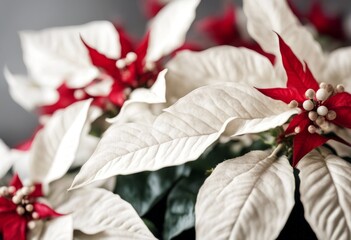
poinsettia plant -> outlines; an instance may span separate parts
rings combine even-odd
[[[20,33],[24,61],[28,70],[28,76],[14,75],[5,67],[5,76],[9,86],[10,93],[14,100],[27,110],[39,110],[40,124],[43,125],[56,111],[65,108],[78,101],[89,99],[93,99],[91,111],[94,111],[85,125],[76,158],[72,167],[79,167],[90,157],[98,142],[100,136],[109,124],[104,119],[117,115],[125,101],[132,98],[138,99],[138,94],[142,96],[142,100],[148,102],[150,97],[143,94],[147,89],[160,100],[159,87],[162,93],[163,78],[160,76],[160,83],[156,82],[158,73],[164,68],[163,64],[171,57],[171,53],[184,44],[186,34],[194,18],[198,0],[182,1],[171,4],[152,19],[140,44],[136,44],[121,26],[114,26],[111,22],[103,21],[97,21],[79,26],[60,27],[38,31],[24,31]],[[30,150],[33,137],[17,148],[23,151]],[[130,121],[129,117],[121,117],[118,121]],[[21,155],[21,151],[11,150],[15,152]],[[147,122],[146,117],[143,117],[143,121]]]
[[[77,101],[93,98],[93,104],[106,111],[113,110],[114,116],[135,88],[150,88],[155,81],[158,73],[162,68],[162,58],[167,56],[183,45],[187,31],[192,23],[199,0],[185,1],[181,0],[170,4],[152,19],[144,37],[139,44],[135,44],[121,26],[114,26],[111,22],[103,21],[92,22],[81,26],[60,27],[37,32],[33,31],[25,31],[20,33],[23,50],[24,60],[30,76],[20,76],[12,75],[6,68],[5,75],[10,87],[10,92],[15,101],[28,110],[39,109],[41,114],[50,115],[59,109],[64,108]]]
[[[12,151],[3,152],[2,158],[11,158],[18,163],[29,167],[13,170],[18,171],[14,176],[8,187],[1,187],[0,204],[0,231],[4,240],[17,239],[53,239],[57,238],[72,239],[85,239],[90,236],[100,239],[107,239],[112,237],[120,237],[142,239],[155,239],[132,207],[118,196],[113,194],[109,190],[113,189],[114,179],[101,182],[94,186],[69,193],[66,190],[69,186],[73,178],[73,172],[67,173],[74,160],[78,147],[80,135],[86,121],[91,100],[81,102],[78,102],[63,110],[57,111],[48,122],[43,129],[38,132],[34,139],[33,145],[30,150],[24,153],[27,156],[13,155]],[[114,218],[114,215],[119,215],[119,218]],[[129,222],[121,225],[121,222]],[[130,226],[135,230],[129,230]]]
[[[199,52],[184,50],[185,35],[194,19],[199,0],[183,0],[165,1],[151,0],[150,4],[153,17],[140,44],[135,44],[123,28],[104,21],[73,27],[57,28],[36,32],[23,32],[21,38],[29,77],[16,76],[5,70],[12,97],[25,108],[40,110],[43,125],[29,141],[15,149],[10,149],[0,141],[0,178],[0,233],[4,239],[115,239],[201,239],[284,239],[288,236],[327,239],[349,239],[351,234],[350,202],[351,104],[350,84],[351,54],[350,48],[341,48],[331,52],[325,52],[310,30],[298,21],[303,17],[322,29],[335,19],[324,16],[320,19],[315,16],[322,11],[315,4],[310,14],[302,16],[285,0],[243,0],[243,11],[228,7],[223,18],[209,18],[200,23],[201,29],[207,31],[219,45]],[[307,228],[308,237],[298,232],[289,232],[289,225],[297,225],[299,229]],[[235,29],[236,20],[242,24]]]
[[[173,79],[182,78],[197,83],[196,87],[188,87],[188,91],[195,90],[186,95],[179,94],[180,99],[155,118],[152,125],[139,123],[113,124],[106,132],[93,155],[83,167],[72,184],[73,189],[116,175],[126,175],[144,171],[153,171],[166,167],[179,165],[196,160],[204,161],[206,153],[224,139],[233,139],[248,134],[254,140],[252,134],[271,139],[265,151],[253,151],[239,157],[228,160],[217,166],[201,188],[196,200],[195,215],[197,237],[201,239],[255,239],[260,238],[269,239],[278,237],[288,218],[295,202],[295,178],[301,181],[298,191],[305,209],[305,217],[319,239],[342,235],[346,240],[350,233],[347,196],[350,189],[341,186],[348,186],[351,166],[343,157],[350,155],[350,136],[349,132],[350,100],[347,63],[348,49],[341,49],[326,55],[312,36],[298,21],[284,1],[264,1],[246,0],[244,4],[244,11],[248,20],[248,31],[265,51],[275,55],[276,61],[274,67],[265,57],[247,49],[230,47],[217,47],[197,53],[185,51],[168,63],[167,83],[171,83]],[[335,198],[326,193],[326,188],[341,197]],[[301,173],[294,178],[293,166]],[[323,176],[324,186],[316,182]],[[336,141],[346,146],[341,147]]]

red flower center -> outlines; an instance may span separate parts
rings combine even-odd
[[[106,56],[90,46],[82,39],[83,43],[86,47],[89,53],[90,59],[93,65],[99,69],[100,73],[97,79],[96,79],[86,86],[81,88],[69,88],[64,82],[57,90],[59,94],[59,99],[55,104],[44,106],[40,109],[43,114],[51,114],[57,110],[68,106],[77,101],[92,98],[94,99],[93,104],[107,111],[112,106],[118,110],[127,99],[131,91],[134,89],[142,87],[151,87],[155,81],[158,74],[161,68],[158,62],[145,62],[146,51],[148,46],[148,33],[138,47],[134,49],[128,36],[120,29],[119,29],[121,48],[121,57],[118,59],[113,59]],[[109,92],[104,92],[104,94],[88,92],[88,88],[92,89],[93,88],[98,89],[97,84],[104,81],[112,81]]]
[[[291,119],[288,127],[285,131],[284,136],[280,137],[278,141],[282,141],[286,137],[293,135],[293,165],[295,166],[301,158],[313,149],[325,144],[329,140],[336,140],[351,147],[351,144],[342,139],[332,131],[331,126],[336,126],[342,128],[351,128],[351,94],[344,92],[344,86],[338,85],[334,88],[331,84],[322,83],[319,85],[306,63],[302,64],[290,48],[278,34],[280,51],[284,68],[287,76],[287,84],[286,88],[257,89],[264,94],[274,99],[280,100],[288,104],[293,108],[299,107],[302,111]]]
[[[341,85],[337,85],[335,89],[331,84],[321,83],[320,88],[316,91],[310,88],[304,93],[307,99],[303,102],[299,104],[297,100],[293,100],[288,104],[292,108],[299,107],[303,112],[307,113],[307,116],[311,123],[307,128],[309,133],[313,134],[316,133],[321,134],[330,130],[330,121],[336,120],[337,114],[334,110],[330,109],[326,106],[327,100],[338,93],[344,92],[344,87]],[[301,131],[301,128],[298,126],[294,129],[297,134]]]
[[[9,187],[0,187],[0,233],[2,233],[4,240],[18,239],[22,240],[26,239],[26,235],[27,229],[32,229],[36,227],[36,220],[45,220],[51,218],[57,217],[62,215],[56,212],[48,206],[38,201],[38,198],[43,196],[41,189],[41,184],[37,184],[24,186],[18,176],[15,175]]]

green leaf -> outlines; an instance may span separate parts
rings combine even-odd
[[[230,141],[226,143],[218,143],[214,145],[204,152],[197,161],[187,163],[188,167],[189,166],[196,171],[203,172],[205,172],[210,169],[216,167],[216,165],[222,162],[227,159],[233,158],[233,157],[237,156],[238,153],[233,150],[233,146],[237,144],[239,144],[239,142],[235,141]]]
[[[133,206],[140,216],[145,215],[167,192],[174,184],[178,180],[183,176],[188,176],[190,172],[189,167],[182,165],[174,167],[170,167],[151,172],[148,171],[130,175],[122,176],[124,175],[118,176],[117,181],[115,192],[120,195],[122,199],[126,200],[128,202]]]
[[[159,235],[158,234],[158,230],[154,223],[148,219],[144,218],[142,218],[143,221],[148,228],[152,233],[155,236]]]
[[[105,112],[100,116],[94,120],[91,124],[91,128],[89,134],[93,136],[95,136],[101,138],[103,134],[107,129],[109,127],[109,123],[107,123],[105,119],[110,118],[116,115],[116,111],[108,110],[109,111]]]
[[[163,234],[164,239],[168,240],[173,238],[180,234],[184,231],[188,229],[193,228],[195,224],[195,207],[196,197],[198,192],[206,177],[204,174],[192,173],[189,177],[181,179],[171,191],[169,195],[168,195]]]

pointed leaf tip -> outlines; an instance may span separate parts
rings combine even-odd
[[[167,109],[155,119],[152,126],[145,124],[136,124],[130,123],[121,125],[113,124],[105,133],[94,153],[81,169],[71,188],[84,185],[94,181],[108,178],[112,176],[129,174],[143,171],[156,170],[164,167],[178,165],[195,160],[214,142],[223,134],[230,136],[261,132],[284,124],[292,115],[296,113],[296,109],[289,109],[286,104],[268,98],[250,86],[244,84],[230,83],[223,83],[199,88],[182,98],[175,104]]]
[[[343,159],[330,153],[326,148],[318,148],[305,156],[296,167],[300,170],[299,177],[301,181],[300,186],[301,201],[305,210],[305,217],[313,230],[319,239],[351,239],[351,197],[351,165]]]
[[[44,183],[49,183],[63,176],[71,166],[75,159],[77,150],[80,142],[82,131],[87,119],[90,106],[92,102],[92,99],[85,100],[75,103],[64,109],[57,111],[37,134],[34,140],[30,151],[29,160],[29,175],[31,180]]]
[[[288,78],[287,85],[288,88],[293,88],[298,89],[300,94],[304,97],[305,91],[310,88],[316,91],[319,89],[319,85],[309,68],[306,61],[301,62],[292,50],[279,34],[277,34],[279,41],[279,46],[282,59],[285,70]]]
[[[285,156],[279,158],[275,157],[270,157],[271,151],[253,151],[243,156],[226,161],[218,165],[202,186],[198,194],[195,212],[196,214],[196,230],[198,239],[273,239],[277,237],[284,226],[294,205],[294,182],[293,170]]]

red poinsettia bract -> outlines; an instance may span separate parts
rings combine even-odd
[[[109,101],[120,108],[126,99],[126,90],[129,91],[138,87],[151,86],[156,78],[156,77],[159,72],[159,68],[156,63],[154,64],[146,64],[145,59],[148,43],[149,36],[147,34],[139,45],[134,49],[131,40],[120,28],[119,30],[121,49],[121,57],[118,59],[111,59],[91,47],[83,41],[89,52],[92,64],[108,75],[113,78],[113,83],[110,94],[108,96]]]
[[[292,107],[300,107],[301,113],[293,117],[288,127],[285,131],[285,137],[294,133],[293,146],[293,165],[295,166],[302,157],[315,148],[323,144],[332,139],[351,146],[351,145],[335,135],[327,135],[331,131],[333,125],[346,128],[351,128],[351,94],[344,92],[344,87],[341,85],[334,86],[324,83],[318,84],[311,72],[307,64],[303,65],[283,39],[278,34],[279,40],[280,52],[282,57],[282,61],[287,75],[287,88],[257,89],[262,93],[274,99],[280,100],[288,104]]]
[[[160,63],[146,62],[145,58],[148,45],[149,34],[148,33],[137,47],[133,47],[133,44],[129,36],[124,32],[122,28],[118,27],[117,28],[119,35],[121,48],[120,57],[119,59],[111,59],[90,46],[82,39],[83,42],[89,53],[90,59],[93,65],[100,69],[100,77],[91,82],[89,85],[78,89],[76,88],[69,88],[66,84],[62,84],[57,90],[60,99],[55,103],[51,105],[43,106],[41,109],[42,114],[51,114],[57,110],[68,106],[77,101],[93,98],[93,105],[97,106],[103,109],[107,108],[111,103],[118,108],[122,106],[130,91],[139,87],[150,87],[154,82],[160,70]],[[87,87],[92,86],[107,79],[112,79],[112,85],[109,93],[105,96],[93,96],[86,91]]]
[[[143,10],[146,17],[150,19],[157,15],[157,14],[166,4],[167,3],[163,3],[159,0],[143,0]]]
[[[28,186],[23,185],[18,175],[15,175],[12,180],[9,187],[0,187],[0,232],[2,235],[4,240],[25,240],[26,236],[27,230],[35,227],[35,221],[47,219],[62,216],[45,204],[38,202],[36,199],[43,196],[41,183]]]
[[[306,22],[313,25],[312,26],[316,29],[319,34],[329,36],[339,40],[344,41],[345,39],[345,33],[343,29],[343,20],[341,15],[334,14],[325,12],[321,2],[316,0],[312,2],[310,9],[307,13],[302,13],[294,4],[292,0],[289,0],[288,3],[290,8],[293,12],[302,22]]]
[[[239,30],[238,23],[237,14],[235,6],[228,3],[222,16],[211,16],[204,19],[199,22],[197,26],[200,32],[208,36],[212,41],[218,45],[229,45],[237,47],[245,47],[255,51],[261,54],[269,59],[273,64],[275,60],[275,56],[271,54],[267,53],[252,39],[249,40],[242,37]]]

